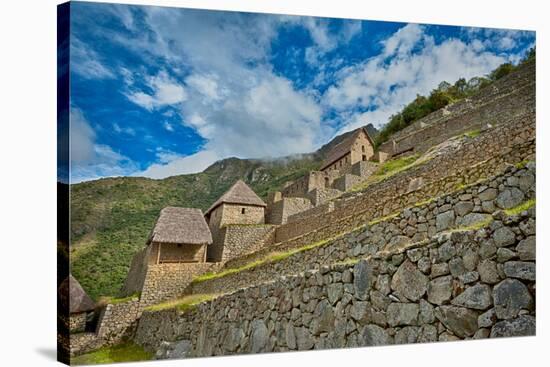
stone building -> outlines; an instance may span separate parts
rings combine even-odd
[[[96,306],[93,300],[89,297],[80,284],[70,273],[69,275],[60,285],[58,290],[60,303],[66,311],[68,308],[69,319],[64,321],[68,324],[68,328],[71,333],[85,332],[88,315],[94,311]]]
[[[241,180],[239,180],[205,212],[205,218],[207,219],[213,239],[213,243],[208,250],[207,260],[215,262],[220,261],[223,251],[223,239],[221,235],[221,228],[226,225],[231,224],[248,224],[252,225],[265,223],[265,210],[266,204],[258,197],[254,191]]]
[[[365,162],[371,159],[374,155],[374,142],[365,128],[362,127],[355,130],[346,138],[341,142],[331,149],[321,167],[321,172],[334,171],[338,171],[341,173],[347,173],[355,163],[363,161]]]
[[[212,242],[212,237],[208,226],[200,209],[176,207],[167,207],[161,210],[160,214],[147,242],[151,247],[149,256],[153,259],[155,264],[170,263],[194,263],[206,261],[207,248]]]

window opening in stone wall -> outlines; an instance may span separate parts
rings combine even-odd
[[[245,210],[246,212],[245,208],[242,208],[241,210],[241,214],[245,214]]]
[[[366,155],[362,155],[362,159],[363,161],[367,161],[367,159]]]

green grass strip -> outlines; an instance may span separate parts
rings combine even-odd
[[[512,208],[504,210],[505,213],[509,216],[517,215],[524,211],[528,210],[536,204],[536,199],[530,199]]]
[[[113,346],[101,348],[93,352],[70,358],[71,365],[83,365],[102,364],[124,362],[132,362],[152,360],[153,359],[153,355],[134,343],[127,343],[123,344]]]
[[[186,311],[195,307],[201,303],[205,302],[210,301],[220,296],[220,294],[194,294],[186,296],[179,299],[164,302],[146,307],[144,310],[149,311],[159,311],[171,309],[175,308],[181,311]]]

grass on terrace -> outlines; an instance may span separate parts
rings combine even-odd
[[[365,181],[357,185],[350,190],[353,191],[360,191],[364,189],[372,184],[377,182],[382,181],[398,173],[406,170],[412,167],[426,162],[427,160],[418,159],[421,157],[417,154],[415,155],[407,156],[391,160],[385,162],[380,164],[377,170]]]
[[[522,203],[515,207],[508,209],[504,211],[507,215],[511,216],[513,215],[517,215],[524,211],[528,210],[536,204],[536,199],[531,199]]]
[[[150,311],[159,311],[176,308],[181,311],[185,311],[191,309],[195,307],[201,303],[209,301],[214,299],[220,296],[222,294],[192,294],[178,299],[165,302],[149,306],[144,309]]]
[[[71,357],[71,365],[83,365],[100,364],[126,362],[132,362],[152,360],[153,356],[152,354],[145,351],[144,349],[137,345],[132,343],[127,343],[118,345],[101,348],[93,352],[74,357]]]
[[[110,297],[100,297],[98,303],[106,305],[107,304],[118,304],[126,302],[131,300],[135,298],[140,298],[141,294],[139,291],[128,296],[120,298]]]
[[[474,138],[480,135],[481,131],[478,129],[474,130],[468,131],[463,134],[463,136],[471,138]]]
[[[195,283],[210,280],[221,278],[229,275],[234,274],[257,267],[258,266],[267,263],[274,263],[285,259],[300,252],[307,251],[325,244],[335,239],[337,237],[334,237],[306,245],[299,248],[293,249],[286,251],[274,252],[269,254],[262,259],[251,262],[239,267],[231,268],[218,272],[209,272],[197,277],[192,281]]]

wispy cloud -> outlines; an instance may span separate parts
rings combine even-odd
[[[72,183],[105,177],[122,176],[130,175],[138,170],[137,164],[127,157],[120,153],[115,151],[109,145],[97,143],[97,134],[80,109],[73,107],[70,112],[70,141],[71,169],[70,177]]]
[[[106,66],[104,64],[100,57],[89,45],[85,44],[77,37],[73,36],[71,39],[70,52],[70,69],[84,78],[89,79],[101,79],[114,78],[115,76],[111,70]]]

